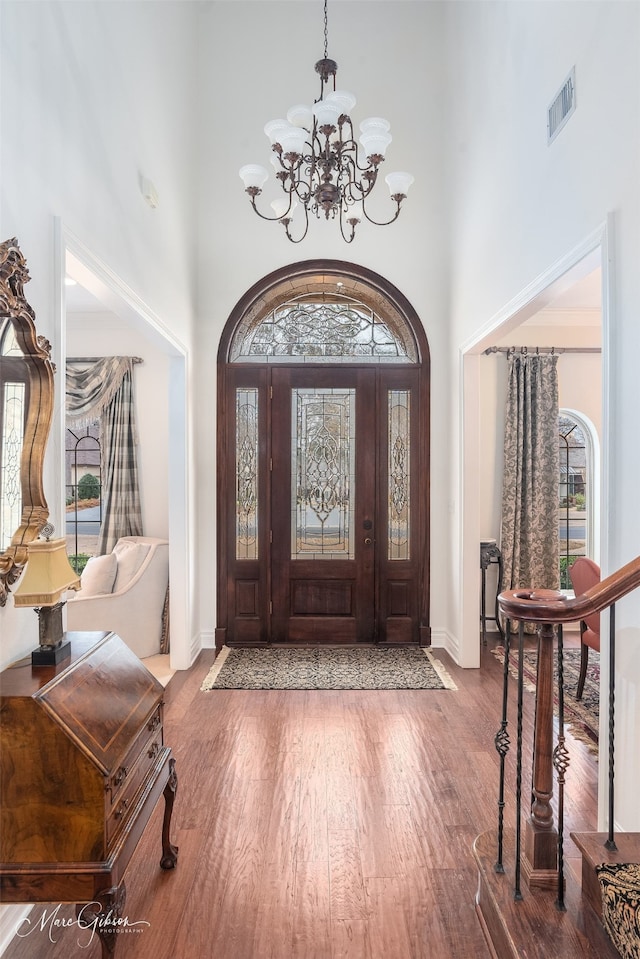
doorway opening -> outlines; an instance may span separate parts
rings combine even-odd
[[[489,390],[483,373],[489,360],[482,353],[490,347],[512,345],[557,347],[561,353],[564,370],[559,405],[579,410],[594,422],[602,445],[600,468],[594,475],[593,551],[603,561],[607,553],[605,513],[600,510],[600,503],[606,503],[607,475],[607,445],[609,414],[608,338],[612,294],[610,228],[608,221],[542,274],[488,322],[482,333],[461,347],[463,420],[463,464],[461,476],[463,495],[462,545],[460,563],[463,602],[458,647],[452,653],[460,664],[466,667],[480,666],[480,632],[478,628],[478,611],[480,604],[480,578],[477,567],[477,544],[487,530],[494,539],[499,535],[500,490],[494,482],[491,498],[481,493],[482,483],[475,482],[479,463],[488,475],[501,475],[501,451],[494,439],[487,449],[487,434],[482,427],[483,412],[492,402],[491,427],[497,437],[500,433],[503,404],[498,378]],[[589,375],[581,374],[583,396],[575,395],[579,384],[577,367],[589,363]],[[536,339],[526,339],[534,330]],[[585,311],[592,317],[585,323]]]
[[[363,268],[338,261],[306,261],[275,272],[257,283],[236,306],[225,327],[218,356],[218,547],[219,567],[216,645],[382,643],[429,645],[429,349],[421,322],[404,296],[383,278]]]
[[[137,398],[140,428],[147,442],[141,460],[144,506],[148,520],[146,534],[169,538],[171,669],[188,669],[193,661],[188,597],[190,593],[188,552],[189,518],[187,453],[184,438],[188,433],[186,368],[187,354],[185,347],[166,328],[159,317],[102,261],[60,224],[60,275],[76,282],[67,288],[62,308],[61,327],[63,331],[61,360],[80,355],[106,356],[118,350],[124,354],[142,353],[146,361],[139,366],[145,381],[138,389]],[[62,449],[66,425],[62,416],[59,425]],[[64,491],[66,476],[61,473],[61,486]]]

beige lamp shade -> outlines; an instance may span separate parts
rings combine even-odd
[[[63,595],[69,589],[80,589],[80,579],[70,565],[66,550],[66,542],[63,538],[54,540],[35,540],[28,546],[28,560],[25,571],[17,588],[13,594],[15,607],[41,607],[54,606],[63,601]]]

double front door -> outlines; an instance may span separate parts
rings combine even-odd
[[[226,436],[220,513],[223,572],[219,605],[227,643],[427,643],[426,505],[428,500],[426,425],[421,421],[420,370],[404,366],[263,366],[241,365],[227,367],[225,409]]]

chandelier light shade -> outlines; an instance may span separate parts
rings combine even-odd
[[[273,217],[260,212],[256,203],[270,174],[259,164],[246,164],[239,172],[254,211],[262,218],[281,222],[290,241],[296,243],[304,239],[308,231],[310,215],[338,220],[343,240],[353,242],[357,225],[364,219],[379,226],[391,224],[399,217],[401,205],[414,179],[411,174],[404,172],[389,173],[384,179],[395,207],[388,220],[380,222],[372,218],[367,211],[367,200],[377,182],[379,170],[392,139],[389,121],[379,117],[364,119],[359,126],[359,137],[356,141],[350,113],[356,103],[356,97],[348,91],[334,89],[338,63],[328,58],[327,0],[324,0],[324,57],[314,65],[321,82],[319,98],[312,105],[296,104],[288,110],[286,118],[270,120],[263,128],[273,151],[271,162],[284,195],[271,203]],[[294,210],[301,205],[304,218],[300,234],[295,237],[291,231]]]

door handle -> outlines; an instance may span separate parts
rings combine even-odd
[[[372,544],[372,540],[370,537],[366,537],[364,541],[365,546],[366,545],[370,545]]]

